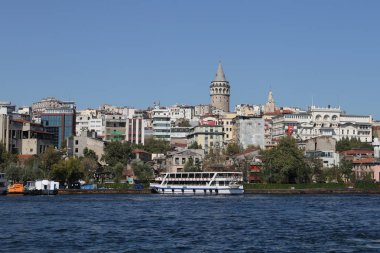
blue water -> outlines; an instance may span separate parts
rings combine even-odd
[[[0,252],[183,252],[380,252],[380,195],[300,195],[284,196],[262,195],[228,196],[183,196],[141,195],[59,195],[55,196],[10,196],[0,197]]]

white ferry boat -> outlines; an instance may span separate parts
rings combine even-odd
[[[163,194],[244,194],[243,184],[243,176],[241,172],[178,172],[176,173],[165,173],[156,178],[154,183],[149,184],[153,192]]]

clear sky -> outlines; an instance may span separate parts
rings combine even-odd
[[[294,106],[305,108],[313,103],[319,106],[340,106],[350,114],[370,114],[380,120],[380,1],[318,0],[299,1],[283,0],[228,0],[194,0],[190,1],[170,0],[103,0],[32,0],[1,0],[0,5],[0,101],[10,101],[17,105],[30,105],[44,97],[53,96],[65,100],[75,100],[78,108],[97,107],[104,103],[145,108],[160,100],[162,105],[183,104],[195,105],[209,103],[209,87],[220,60],[231,86],[231,108],[239,103],[264,104],[271,88],[278,106]]]

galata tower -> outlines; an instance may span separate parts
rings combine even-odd
[[[210,88],[210,92],[211,106],[217,109],[219,109],[225,112],[229,112],[230,104],[230,86],[228,81],[226,80],[224,72],[221,63],[219,63],[215,78],[214,79],[211,83]]]

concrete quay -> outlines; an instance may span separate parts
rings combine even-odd
[[[245,189],[244,194],[380,194],[380,189],[366,189],[344,188],[338,189],[324,188],[315,188],[313,189]]]

